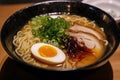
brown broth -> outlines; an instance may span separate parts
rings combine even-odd
[[[61,40],[62,40],[62,44],[64,45],[64,48],[59,47],[64,52],[66,56],[66,60],[63,63],[55,65],[48,64],[41,62],[34,57],[31,52],[29,52],[31,56],[28,57],[31,59],[33,59],[33,62],[27,62],[29,63],[36,66],[44,68],[60,69],[69,69],[83,67],[94,63],[100,59],[103,55],[106,47],[106,43],[107,41],[103,30],[96,25],[93,21],[89,21],[88,19],[84,17],[80,17],[75,15],[63,15],[60,17],[62,17],[66,20],[70,22],[71,22],[72,26],[66,31],[70,34],[70,37],[66,36],[63,36]],[[20,35],[22,34],[21,41],[23,36],[24,37],[29,38],[27,42],[31,44],[27,47],[31,47],[31,45],[36,43],[41,42],[40,39],[37,38],[33,44],[32,42],[34,41],[29,42],[29,40],[35,39],[35,37],[31,37],[34,35],[30,34],[31,26],[30,24],[27,24],[27,27],[24,27],[21,31]],[[27,34],[29,36],[27,36],[25,35]],[[25,55],[24,53],[21,54]],[[26,34],[24,34],[22,33],[26,33]],[[19,39],[18,41],[20,41]]]

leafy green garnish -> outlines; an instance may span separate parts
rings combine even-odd
[[[70,23],[65,20],[64,19],[59,17],[55,18],[53,18],[49,16],[37,16],[39,17],[32,18],[31,22],[30,23],[32,27],[32,34],[36,37],[40,37],[40,39],[44,42],[50,43],[54,45],[57,45],[61,43],[61,38],[66,35],[68,35],[67,31],[65,30],[68,29],[70,27]]]

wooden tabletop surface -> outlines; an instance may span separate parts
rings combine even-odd
[[[0,31],[2,27],[2,26],[7,18],[15,12],[20,9],[28,6],[32,4],[13,4],[11,5],[0,5]],[[117,50],[116,50],[114,55],[109,59],[109,61],[112,67],[113,73],[113,80],[120,80],[120,44]],[[7,53],[5,52],[0,42],[0,70],[2,70],[2,65],[3,67],[4,63],[8,57]]]

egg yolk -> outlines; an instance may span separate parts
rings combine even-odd
[[[57,55],[57,53],[56,49],[50,46],[46,45],[42,46],[41,46],[38,51],[41,56],[46,57],[53,57]]]

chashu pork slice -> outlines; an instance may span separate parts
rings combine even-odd
[[[72,32],[77,32],[75,33],[80,32],[84,32],[92,34],[97,37],[97,38],[102,40],[105,39],[105,35],[102,31],[101,29],[94,28],[86,27],[75,24],[75,25],[69,28],[69,31]]]
[[[78,45],[82,46],[81,42],[82,43],[84,43],[83,47],[84,46],[85,46],[93,51],[93,54],[97,57],[102,56],[103,51],[104,53],[105,47],[105,43],[97,38],[97,37],[92,34],[88,33],[90,34],[83,32],[76,33],[70,32],[69,31],[70,36],[71,36],[77,40]]]

